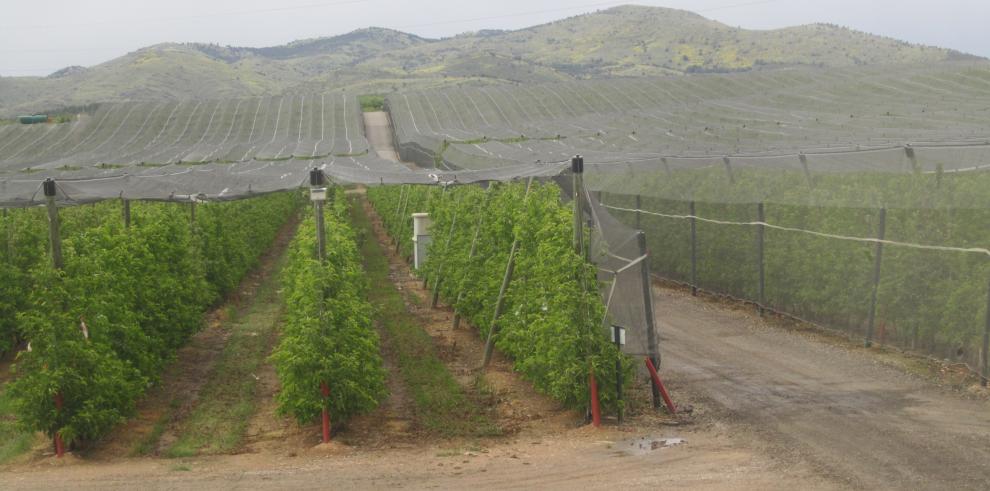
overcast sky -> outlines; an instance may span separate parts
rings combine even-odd
[[[204,42],[253,47],[276,45],[298,39],[334,35],[369,26],[389,27],[428,37],[438,37],[487,28],[515,29],[625,3],[664,6],[691,10],[730,25],[753,29],[767,29],[816,22],[828,22],[909,41],[946,47],[990,57],[990,0],[679,0],[598,3],[594,0],[487,0],[482,2],[459,0],[113,0],[0,0],[0,75],[44,75],[69,65],[95,65],[147,45],[163,42]]]

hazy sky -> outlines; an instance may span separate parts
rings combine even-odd
[[[459,0],[157,0],[0,0],[0,75],[44,75],[69,65],[95,65],[147,45],[163,42],[211,42],[225,45],[270,46],[298,39],[340,34],[366,26],[390,27],[428,37],[438,37],[487,28],[514,29],[625,3],[664,6],[691,10],[727,24],[753,29],[767,29],[816,22],[828,22],[914,42],[941,46],[990,57],[990,0],[640,0],[636,2],[596,2],[592,0],[487,0],[482,2]]]

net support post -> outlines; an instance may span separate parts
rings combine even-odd
[[[644,316],[647,341],[648,345],[647,349],[648,355],[654,366],[659,366],[660,362],[658,344],[655,329],[655,319],[651,283],[651,277],[649,267],[649,253],[647,247],[646,235],[642,230],[636,232],[640,256],[648,256],[640,262],[642,291],[644,307]],[[654,384],[652,392],[652,401],[654,409],[660,407],[660,395],[659,390]]]
[[[404,224],[407,223],[405,217],[408,204],[412,190],[410,188],[406,194],[400,210],[397,226],[397,231],[395,241],[395,251],[396,253],[400,252],[401,246],[401,238],[404,231]]]
[[[758,267],[758,311],[760,316],[764,316],[766,311],[765,306],[765,224],[765,204],[761,202],[757,207],[757,219],[759,223],[757,226],[757,245]]]
[[[8,262],[13,263],[16,250],[14,240],[14,229],[13,220],[9,215],[8,211],[5,207],[3,210],[3,217],[6,222],[6,244],[8,256]]]
[[[867,328],[864,344],[864,346],[868,348],[872,346],[876,317],[876,312],[878,300],[878,292],[880,283],[883,251],[883,241],[885,237],[886,219],[886,208],[881,208],[879,212],[879,219],[877,240],[875,251],[875,257],[873,275],[873,282]]]
[[[988,285],[988,295],[987,310],[982,341],[981,360],[980,359],[981,365],[980,369],[981,373],[981,387],[988,387],[988,379],[990,379],[990,285]]]
[[[49,234],[50,250],[54,269],[58,271],[62,270],[64,265],[63,263],[61,237],[60,230],[60,218],[56,202],[57,188],[55,180],[51,178],[47,178],[43,183],[43,190],[46,200],[47,211],[49,222]],[[53,438],[53,443],[55,450],[56,458],[62,458],[65,452],[63,440],[59,430],[55,430]],[[60,390],[53,395],[57,414],[63,410],[63,396]]]
[[[642,208],[642,204],[641,195],[637,194],[635,197],[635,228],[638,230],[642,230],[641,222]]]
[[[429,272],[424,270],[422,281],[422,285],[425,290],[428,287],[429,277]],[[440,202],[443,203],[446,197],[447,190],[447,186],[443,186],[441,190]],[[428,255],[427,248],[427,244],[423,244],[423,254],[424,259]],[[427,199],[427,210],[429,207],[429,193]],[[446,249],[444,252],[444,258],[446,255]],[[415,222],[414,224],[414,230],[415,228]]]
[[[324,204],[327,198],[327,190],[325,186],[325,177],[323,173],[320,169],[315,168],[310,171],[310,197],[314,204],[314,209],[317,232],[317,249],[316,254],[321,264],[325,262],[326,258],[325,229]]]
[[[131,224],[131,204],[129,199],[122,199],[122,212],[124,225],[126,229],[129,229]]]
[[[690,226],[690,284],[693,296],[698,296],[697,268],[697,236],[696,203],[692,200],[689,204]]]
[[[43,183],[43,189],[46,200],[46,204],[49,223],[49,237],[50,249],[53,266],[56,270],[63,270],[63,264],[62,247],[60,229],[60,219],[56,200],[57,188],[55,180],[51,178],[47,178]]]
[[[800,153],[798,157],[802,167],[806,180],[808,184],[809,188],[814,188],[814,180],[809,167],[807,157],[804,153]]]
[[[621,355],[625,337],[625,329],[618,325],[613,325],[613,340],[620,356],[616,358],[615,366],[616,368],[616,382],[617,410],[617,421],[620,426],[623,422],[624,413],[623,392],[623,379]]]
[[[584,237],[583,228],[583,221],[581,203],[583,191],[583,179],[584,161],[582,156],[576,154],[571,161],[571,166],[573,177],[573,216],[574,220],[573,224],[574,238],[573,242],[575,253],[582,256],[584,250],[583,241]]]

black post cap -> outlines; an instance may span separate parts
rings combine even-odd
[[[55,197],[57,193],[56,192],[56,184],[54,179],[50,178],[46,178],[43,184],[43,189],[45,197]]]
[[[580,174],[584,172],[584,161],[582,155],[577,155],[572,158],[571,162],[572,166],[572,172]]]
[[[310,172],[310,184],[313,186],[320,186],[324,184],[324,175],[323,171],[317,168],[313,168]]]

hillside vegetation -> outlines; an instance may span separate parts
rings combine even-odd
[[[106,101],[201,98],[217,98],[278,93],[286,90],[329,86],[375,93],[431,86],[515,82],[545,82],[585,78],[750,70],[764,67],[802,65],[837,66],[890,63],[915,63],[970,57],[950,50],[921,46],[828,25],[813,25],[766,31],[753,31],[731,27],[689,12],[655,7],[622,6],[515,31],[479,31],[437,41],[383,28],[363,28],[344,35],[297,41],[281,46],[261,48],[225,47],[207,44],[162,44],[144,48],[91,68],[69,67],[46,77],[0,77],[0,114],[5,115]]]

